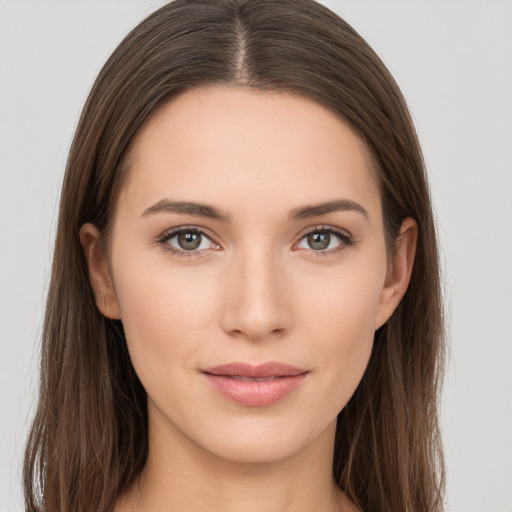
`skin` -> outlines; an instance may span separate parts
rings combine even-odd
[[[135,509],[157,511],[285,512],[358,510],[332,480],[332,463],[336,418],[359,384],[370,357],[375,330],[387,321],[406,291],[414,258],[417,228],[412,218],[403,221],[395,255],[386,255],[380,196],[373,161],[364,143],[337,117],[310,100],[295,95],[216,86],[186,91],[157,110],[137,135],[130,157],[130,175],[120,194],[107,255],[101,253],[101,235],[93,224],[83,225],[80,234],[98,307],[105,316],[122,320],[133,365],[148,394],[149,457],[140,479],[116,502],[116,512]],[[288,363],[310,371],[300,388],[271,406],[251,407],[232,402],[212,389],[199,370],[235,361],[258,364],[273,360]],[[197,215],[161,211],[143,215],[147,209],[165,199],[209,204],[230,215],[230,223]],[[181,250],[177,236],[162,242],[161,235],[177,227],[200,228],[208,234],[192,257],[183,257],[164,249]],[[338,199],[354,201],[367,213],[351,209],[291,220],[289,215],[294,209]],[[325,228],[340,229],[350,242],[331,233],[328,248],[311,247],[310,231],[326,235]]]

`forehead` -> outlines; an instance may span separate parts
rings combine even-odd
[[[380,203],[374,163],[368,148],[349,126],[331,112],[312,100],[289,93],[256,91],[245,88],[213,86],[188,90],[168,101],[153,114],[136,136],[129,158],[129,178],[120,193],[120,207],[124,203],[133,208],[143,209],[164,197],[211,202],[218,201],[236,206],[236,199],[243,205],[272,205],[285,207],[320,200],[327,200],[349,195],[348,199],[372,203]]]

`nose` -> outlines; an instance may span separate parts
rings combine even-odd
[[[254,341],[281,336],[291,328],[291,314],[287,294],[286,277],[275,256],[269,251],[265,252],[260,251],[247,254],[240,254],[232,263],[226,285],[226,295],[221,318],[222,328],[232,336]]]

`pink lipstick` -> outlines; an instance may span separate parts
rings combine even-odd
[[[256,366],[245,363],[237,362],[201,370],[212,387],[223,396],[239,404],[255,407],[271,405],[299,388],[309,371],[279,362],[271,362]]]

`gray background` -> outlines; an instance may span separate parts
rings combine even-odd
[[[451,346],[449,370],[445,386],[442,417],[448,467],[448,512],[512,512],[512,2],[508,0],[327,0],[323,2],[348,20],[374,47],[396,77],[408,101],[425,151],[440,231]],[[155,0],[98,1],[0,0],[0,512],[22,511],[19,463],[37,388],[37,356],[45,293],[47,287],[59,192],[67,151],[86,95],[103,62],[128,30],[163,2]]]

